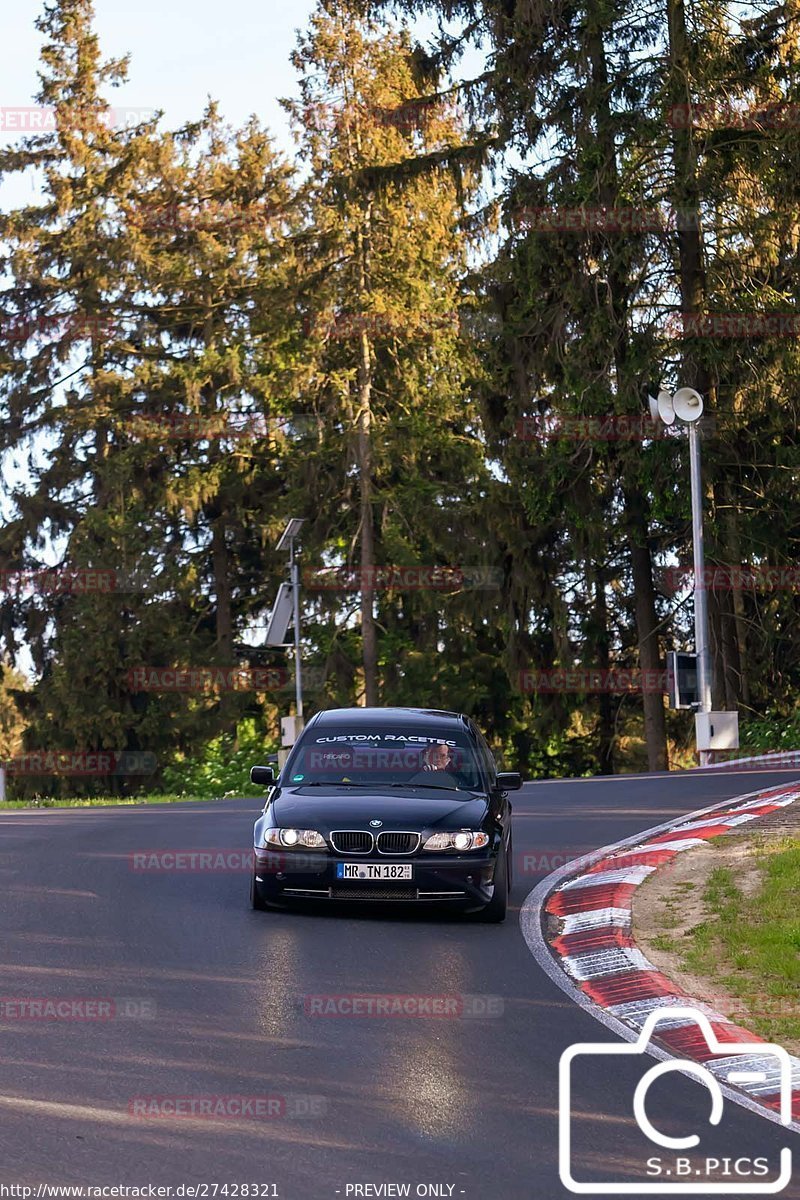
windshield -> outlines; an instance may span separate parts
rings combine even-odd
[[[284,775],[285,784],[343,783],[364,786],[412,786],[430,790],[437,788],[468,790],[484,790],[475,753],[463,736],[451,736],[449,730],[439,736],[415,727],[351,731],[344,727],[319,727],[305,734],[288,759]]]

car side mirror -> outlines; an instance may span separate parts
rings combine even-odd
[[[517,772],[498,772],[497,777],[497,786],[502,791],[509,791],[521,789],[523,782],[521,773]]]
[[[275,779],[274,771],[272,766],[265,766],[259,765],[251,768],[250,779],[252,783],[268,785],[274,783]]]

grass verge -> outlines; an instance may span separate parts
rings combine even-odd
[[[800,1042],[800,916],[796,899],[800,890],[800,838],[786,837],[754,844],[756,887],[742,890],[736,872],[726,865],[713,868],[702,891],[703,919],[680,939],[681,965],[693,974],[717,981],[742,1002],[742,1022],[769,1040]]]
[[[209,802],[230,797],[180,794],[155,794],[133,797],[91,797],[70,799],[66,798],[40,797],[24,800],[12,800],[0,801],[0,810],[21,810],[43,808],[73,808],[127,806],[160,805],[188,802]],[[236,798],[259,800],[263,803],[264,796],[262,792],[259,796],[236,795]]]

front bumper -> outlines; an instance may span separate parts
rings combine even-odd
[[[278,904],[301,900],[383,903],[445,903],[469,910],[484,908],[493,896],[496,852],[466,855],[421,854],[405,857],[348,856],[294,852],[282,853],[256,849],[254,853],[255,886],[260,897],[265,903]],[[336,865],[342,862],[354,863],[411,864],[412,880],[341,880],[336,878]]]

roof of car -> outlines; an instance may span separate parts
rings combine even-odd
[[[376,725],[383,726],[396,722],[417,719],[428,723],[452,725],[466,723],[465,715],[450,711],[404,707],[354,707],[324,710],[316,714],[313,721],[320,724],[340,724],[345,721],[352,725]]]

